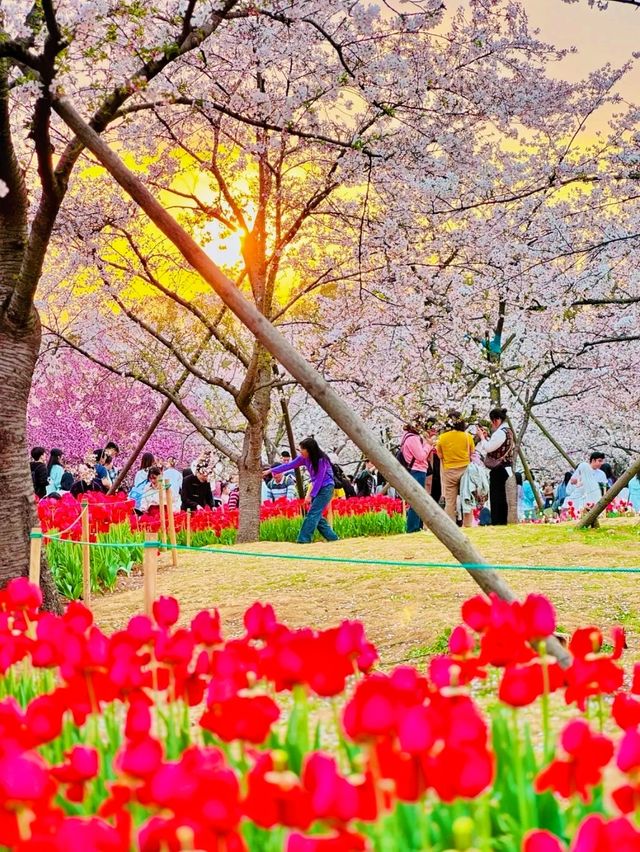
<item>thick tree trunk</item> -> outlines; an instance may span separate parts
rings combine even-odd
[[[29,532],[38,522],[29,467],[29,454],[26,435],[27,405],[33,372],[40,345],[40,328],[35,317],[29,329],[15,329],[5,320],[0,320],[0,386],[2,390],[3,414],[0,420],[0,443],[3,455],[0,471],[0,564],[0,587],[16,576],[27,576],[29,572]],[[53,580],[44,557],[41,567],[41,583],[45,608],[58,612],[59,603]]]
[[[251,383],[253,387],[258,389],[251,397],[251,418],[247,423],[244,438],[241,458],[238,465],[239,471],[239,501],[240,511],[238,535],[238,542],[259,541],[260,514],[262,479],[262,450],[264,443],[264,431],[267,423],[270,406],[270,357],[263,347],[256,345],[256,354],[259,364],[258,368],[252,374]]]
[[[264,427],[262,422],[258,423],[248,423],[245,431],[241,458],[239,464],[239,500],[240,512],[238,534],[238,542],[245,543],[259,540],[260,514],[262,475],[261,468],[261,455]]]
[[[3,450],[0,471],[0,588],[15,577],[29,575],[29,531],[37,523],[26,436],[27,405],[33,373],[40,345],[40,322],[34,309],[22,313],[19,319],[12,315],[10,308],[21,275],[27,242],[27,216],[28,200],[22,170],[13,148],[9,110],[9,95],[6,64],[0,60],[0,180],[7,191],[0,194],[0,385],[3,409],[0,421],[0,446]],[[43,557],[41,580],[45,608],[58,610],[59,603],[53,580]]]

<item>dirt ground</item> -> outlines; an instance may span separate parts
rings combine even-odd
[[[158,594],[175,596],[181,604],[183,622],[189,620],[200,608],[219,608],[227,636],[241,633],[243,611],[256,600],[273,603],[281,620],[292,626],[328,627],[344,619],[362,619],[369,637],[377,645],[383,666],[423,658],[442,650],[448,630],[459,622],[460,603],[477,592],[473,581],[460,566],[444,568],[412,567],[412,562],[453,562],[449,554],[430,532],[423,532],[408,536],[354,539],[303,546],[287,543],[264,542],[234,547],[235,552],[271,554],[274,559],[248,555],[179,552],[179,567],[161,567],[158,576]],[[556,566],[640,567],[640,525],[627,521],[617,521],[585,534],[567,526],[528,526],[472,529],[470,534],[483,556],[494,564]],[[627,629],[630,657],[640,660],[640,574],[504,570],[503,577],[520,597],[532,591],[547,595],[556,606],[560,628],[567,631],[593,623],[605,629],[621,622]],[[127,589],[94,600],[96,622],[108,632],[123,626],[131,616],[142,610],[142,579],[133,578]],[[298,556],[405,561],[406,567],[343,564],[300,560]],[[160,565],[167,566],[170,558],[164,555]]]

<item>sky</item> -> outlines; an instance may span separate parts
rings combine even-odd
[[[589,7],[587,0],[581,0],[577,3],[568,4],[560,0],[523,0],[531,25],[540,29],[542,37],[560,47],[577,47],[578,53],[567,58],[558,69],[557,73],[568,79],[576,79],[608,62],[615,66],[619,66],[632,57],[634,51],[640,51],[640,9],[622,3],[610,2],[607,10],[603,11]],[[630,100],[640,100],[640,59],[635,62],[635,68],[619,86],[618,91],[624,97]]]

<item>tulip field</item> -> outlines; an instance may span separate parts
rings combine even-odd
[[[119,574],[127,574],[142,560],[142,542],[145,531],[159,532],[160,523],[159,514],[139,518],[133,511],[133,502],[118,495],[110,497],[90,491],[85,497],[88,503],[90,536],[93,543],[108,545],[92,547],[91,562],[92,587],[96,592],[113,590]],[[44,499],[37,505],[43,531],[48,535],[47,555],[60,593],[71,600],[78,599],[82,589],[82,554],[79,544],[82,531],[80,520],[82,505],[73,496],[67,495],[60,499]],[[341,538],[400,534],[404,528],[401,500],[380,496],[334,501],[333,527]],[[178,512],[174,515],[178,544],[184,546],[187,542],[187,526],[189,526],[191,547],[235,544],[238,524],[238,510],[220,509],[194,511],[188,519],[186,512]],[[303,502],[296,500],[262,504],[260,536],[263,541],[295,542],[300,525]]]
[[[412,561],[446,559],[429,532],[406,537],[401,502],[383,498],[334,502],[334,525],[344,541],[302,549],[316,562],[278,561],[277,553],[290,554],[300,522],[299,503],[268,504],[261,512],[261,544],[243,546],[239,559],[208,545],[234,545],[238,512],[219,510],[175,515],[178,541],[207,549],[181,552],[179,566],[161,571],[152,617],[141,614],[140,588],[95,598],[91,612],[77,600],[82,590],[81,505],[71,498],[40,501],[39,515],[58,588],[68,600],[62,616],[40,611],[40,589],[19,578],[0,593],[0,820],[3,846],[18,850],[195,850],[265,852],[414,852],[596,852],[640,850],[640,669],[636,614],[622,605],[638,600],[633,579],[586,573],[580,576],[580,593],[561,594],[571,580],[540,567],[542,573],[510,575],[509,582],[523,592],[520,604],[475,595],[462,570],[412,570]],[[640,531],[633,519],[613,518],[607,527],[581,534],[562,523],[469,531],[482,550],[496,561],[555,564],[627,566]],[[91,546],[92,583],[96,591],[107,591],[141,559],[144,531],[158,532],[159,517],[135,517],[129,500],[89,497],[89,529]],[[564,670],[545,650],[544,639],[559,630],[565,636],[572,661]],[[432,636],[436,638],[414,650],[401,644],[407,637]],[[570,614],[575,608],[588,614],[583,626]],[[597,606],[603,606],[605,628],[596,627]],[[406,561],[406,568],[385,567],[385,559]],[[349,563],[371,554],[371,566]],[[558,615],[544,591],[561,604]]]
[[[544,596],[531,593],[522,604],[478,597],[468,598],[446,646],[421,669],[401,664],[384,673],[376,669],[378,655],[360,622],[346,620],[329,629],[289,628],[267,604],[255,604],[244,613],[242,634],[226,639],[217,610],[201,610],[183,627],[176,599],[158,598],[151,618],[137,614],[121,629],[105,635],[81,603],[71,603],[62,617],[39,611],[40,590],[20,578],[0,593],[1,698],[0,811],[3,844],[15,850],[283,850],[501,850],[602,852],[639,849],[640,835],[634,816],[640,803],[640,665],[623,668],[625,637],[621,628],[605,638],[596,626],[576,630],[570,639],[571,666],[564,670],[544,653],[544,638],[557,628],[553,607]],[[571,717],[559,727],[550,711],[562,704]],[[484,711],[473,696],[481,688],[494,696]]]

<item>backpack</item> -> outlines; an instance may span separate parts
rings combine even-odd
[[[399,447],[395,450],[395,458],[406,470],[411,471],[414,465],[415,459],[413,458],[408,463],[405,457],[403,451],[404,444],[411,433],[407,432],[403,438],[401,443]]]
[[[506,437],[504,443],[496,450],[487,454],[484,461],[485,466],[489,469],[494,469],[503,466],[512,466],[515,447],[513,434],[510,428],[506,426],[501,426],[500,429],[503,429]]]
[[[139,510],[140,508],[142,496],[148,482],[149,481],[145,479],[140,482],[131,489],[128,494],[128,499],[133,500],[135,504],[135,508]]]

